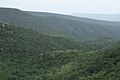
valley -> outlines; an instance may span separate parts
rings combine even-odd
[[[107,21],[97,20],[87,18],[75,17],[74,16],[57,14],[41,12],[26,11],[22,11],[18,9],[8,8],[0,8],[0,80],[119,80],[120,78],[120,33],[120,23],[118,22]]]

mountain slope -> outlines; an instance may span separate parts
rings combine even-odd
[[[69,36],[73,35],[72,36],[72,37],[75,36],[77,37],[75,38],[86,39],[98,39],[98,37],[99,35],[99,38],[112,37],[113,39],[113,34],[115,39],[115,37],[118,38],[120,37],[117,37],[120,27],[120,25],[119,27],[120,23],[119,22],[115,22],[101,21],[91,19],[85,18],[81,18],[65,15],[53,14],[49,13],[35,12],[27,12],[30,13],[32,15],[33,15],[40,18],[44,18],[46,22],[46,24],[52,24],[50,25],[53,26],[53,29],[57,29],[56,28],[58,25],[58,29],[59,29],[58,32],[62,29],[60,29],[59,28],[61,24],[63,24],[62,28],[64,28],[61,30],[65,32],[68,31],[72,31],[67,34],[71,34]],[[55,24],[57,23],[57,24],[56,26]],[[55,26],[54,28],[54,24]],[[63,30],[67,30],[65,31]],[[48,20],[48,23],[47,22]]]
[[[51,36],[47,35],[37,32],[35,32],[35,31],[31,29],[27,29],[18,27],[11,25],[0,23],[0,52],[2,52],[6,53],[6,52],[10,53],[14,53],[18,52],[19,53],[23,52],[28,53],[33,53],[35,52],[40,53],[49,51],[58,50],[64,50],[68,49],[66,50],[72,49],[70,50],[76,49],[80,49],[80,45],[77,43],[76,43],[69,39],[66,39],[62,37]]]
[[[31,53],[35,51],[36,53],[38,50],[38,53],[49,51],[58,50],[78,50],[89,51],[93,50],[102,49],[112,44],[113,42],[114,41],[109,42],[108,39],[104,40],[93,41],[81,42],[77,42],[69,38],[67,38],[60,36],[55,36],[54,34],[54,36],[41,33],[38,32],[30,28],[30,30],[28,27],[28,29],[12,25],[0,23],[0,46],[1,50],[5,51],[5,52],[9,51],[10,52],[15,51],[22,52],[24,51],[28,53],[30,52]]]
[[[0,21],[12,24],[21,26],[26,27],[34,28],[36,30],[41,31],[39,32],[55,35],[60,35],[68,37],[79,40],[89,40],[102,38],[109,37],[115,39],[119,39],[120,37],[119,33],[120,27],[120,23],[116,22],[110,22],[100,21],[84,18],[80,18],[66,15],[54,14],[49,13],[31,12],[27,12],[21,11],[17,9],[12,9],[0,8]]]
[[[100,20],[111,21],[120,21],[120,14],[101,14],[87,13],[75,13],[71,14],[71,15],[79,17],[83,17],[88,18]]]
[[[119,73],[120,75],[120,42],[116,43],[117,44],[115,48],[113,45],[113,48],[106,50],[98,50],[87,52],[80,50],[79,44],[67,39],[65,39],[61,37],[51,36],[43,34],[33,31],[33,29],[28,29],[17,27],[11,25],[0,23],[0,80],[94,80],[98,79],[103,80],[119,80],[120,78]]]

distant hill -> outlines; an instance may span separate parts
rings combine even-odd
[[[38,31],[44,33],[51,35],[61,35],[67,37],[69,37],[76,40],[91,40],[103,38],[110,37],[108,38],[119,39],[120,37],[119,33],[120,29],[120,23],[118,22],[112,22],[100,21],[86,18],[82,18],[76,17],[65,15],[55,14],[39,12],[30,12],[22,11],[17,9],[5,8],[0,8],[0,21],[6,23],[12,24],[25,27],[33,28],[33,29]]]
[[[72,15],[77,17],[81,17],[95,19],[99,20],[112,21],[119,21],[120,23],[120,14],[101,14],[87,13],[73,13]]]

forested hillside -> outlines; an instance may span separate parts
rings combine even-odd
[[[6,52],[7,51],[11,52],[12,51],[21,51],[19,52],[24,51],[26,51],[31,52],[29,51],[35,52],[33,51],[38,52],[44,52],[54,50],[79,50],[88,51],[102,49],[106,48],[111,45],[111,44],[115,42],[111,40],[113,39],[103,39],[92,41],[82,41],[76,42],[76,41],[69,38],[67,38],[60,36],[51,35],[45,34],[38,32],[31,28],[29,29],[28,27],[28,29],[17,26],[1,23],[0,24],[0,45],[2,50]],[[112,41],[109,41],[110,40]]]
[[[15,53],[17,52],[22,53],[20,52],[33,53],[35,52],[40,53],[45,52],[53,50],[67,50],[71,49],[72,50],[76,49],[80,49],[80,47],[79,43],[75,42],[71,41],[73,40],[62,38],[64,37],[53,36],[47,35],[37,32],[32,29],[27,29],[18,27],[11,25],[0,23],[0,46],[1,50],[0,51],[4,52],[13,53],[11,52]]]
[[[119,33],[120,27],[120,23],[116,22],[112,22],[100,21],[84,18],[75,17],[66,15],[54,14],[48,13],[34,12],[30,12],[22,11],[17,9],[5,8],[0,8],[0,21],[6,23],[17,25],[19,26],[33,28],[33,29],[43,33],[55,35],[61,35],[67,37],[69,37],[76,40],[95,40],[97,39],[109,37],[110,38],[117,39],[117,41],[120,37]]]
[[[0,80],[119,80],[120,78],[120,41],[118,41],[120,38],[120,23],[118,22],[110,22],[94,20],[85,18],[81,18],[65,15],[56,14],[50,13],[23,11],[17,9],[5,8],[0,8]]]
[[[115,45],[109,49],[105,49],[110,43],[111,42],[105,40],[105,42],[99,41],[94,42],[95,45],[90,45],[94,43],[92,42],[85,42],[81,43],[75,42],[69,39],[66,39],[62,37],[46,35],[35,31],[32,29],[27,29],[6,24],[0,23],[0,80],[119,80],[120,78],[119,73],[120,75],[120,42],[115,43]],[[104,47],[100,45],[104,43]],[[91,49],[94,48],[96,49]]]

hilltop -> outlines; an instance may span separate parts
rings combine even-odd
[[[33,29],[38,31],[42,33],[53,35],[61,35],[67,37],[69,37],[76,40],[94,40],[102,38],[106,38],[107,37],[112,38],[118,40],[120,37],[119,33],[120,27],[120,23],[118,22],[114,22],[102,21],[96,20],[85,18],[73,17],[73,16],[57,14],[48,13],[38,12],[30,12],[22,11],[18,9],[4,8],[0,8],[0,21],[2,22],[16,25],[29,28],[33,28]]]
[[[113,21],[120,22],[120,14],[102,14],[88,13],[72,13],[74,14],[70,14],[77,17],[82,17],[94,19],[101,20],[109,21]]]

